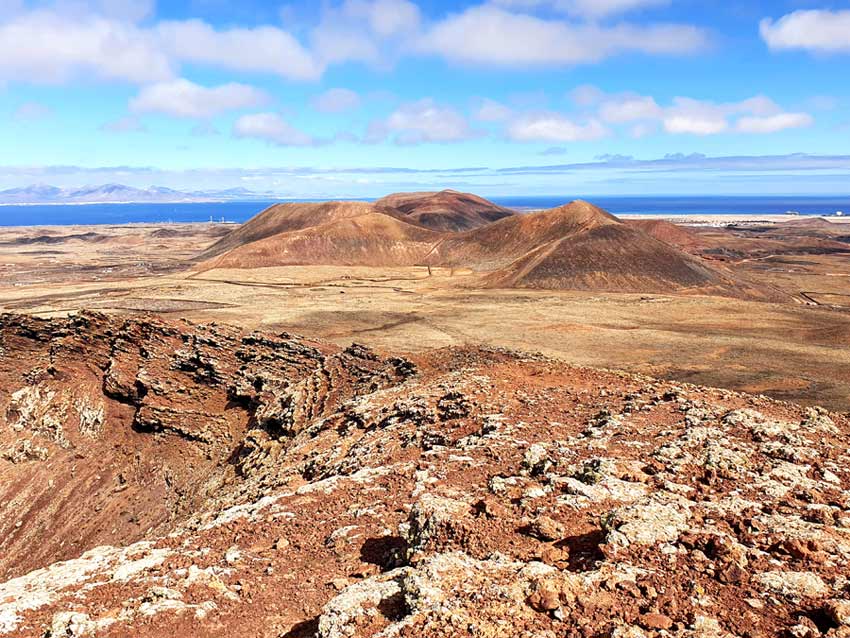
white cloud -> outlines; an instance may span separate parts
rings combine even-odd
[[[734,130],[751,133],[771,133],[786,129],[810,125],[813,121],[810,115],[803,113],[788,113],[772,100],[761,94],[738,102],[720,103],[686,97],[675,97],[669,106],[662,106],[652,97],[632,93],[608,94],[593,86],[580,87],[582,96],[589,96],[581,102],[586,106],[596,108],[596,116],[602,121],[609,124],[630,124],[629,135],[637,138],[646,136],[662,126],[665,131],[672,134],[712,135]]]
[[[667,131],[673,133],[690,133],[700,135],[708,135],[725,132],[731,129],[730,120],[736,118],[733,129],[746,133],[772,133],[787,129],[809,126],[815,121],[809,114],[784,112],[780,106],[766,96],[760,95],[738,102],[719,104],[680,97],[674,99],[674,105],[666,110],[664,116],[664,126]]]
[[[484,122],[500,122],[509,119],[513,114],[513,110],[509,107],[497,101],[487,98],[479,100],[474,113],[475,119]]]
[[[218,31],[202,20],[159,23],[157,30],[164,47],[175,59],[239,71],[272,73],[291,80],[314,80],[321,76],[324,67],[292,35],[276,27],[264,26],[253,28],[236,28]]]
[[[748,133],[756,133],[761,134],[772,133],[787,129],[807,127],[813,125],[813,119],[809,114],[803,113],[782,113],[774,115],[758,117],[754,116],[743,117],[739,119],[736,125],[736,129],[741,132]]]
[[[491,5],[481,5],[451,16],[433,26],[420,40],[418,46],[423,52],[434,53],[452,61],[500,66],[563,65],[597,62],[617,54],[632,52],[656,54],[675,54],[692,52],[703,48],[707,41],[705,34],[698,28],[686,25],[651,25],[641,26],[622,24],[608,27],[590,24],[576,24],[559,20],[547,20],[529,15],[512,13]]]
[[[314,30],[312,34],[312,45],[317,57],[321,60],[323,65],[334,64],[349,61],[355,61],[374,64],[380,60],[379,48],[373,38],[361,29],[350,28],[344,25],[334,24],[324,24]]]
[[[281,146],[312,146],[318,142],[309,135],[295,128],[287,122],[277,113],[265,112],[245,115],[237,119],[233,128],[233,135],[239,138],[250,138],[262,140]]]
[[[39,120],[47,117],[51,115],[53,111],[45,105],[38,102],[27,102],[20,105],[15,111],[13,116],[15,120],[28,121]]]
[[[726,109],[710,102],[706,102],[684,97],[678,97],[673,99],[673,105],[666,110],[663,115],[663,126],[667,132],[677,134],[691,134],[703,136],[721,133],[729,128]]]
[[[604,137],[610,133],[598,120],[591,120],[584,124],[580,124],[558,113],[540,113],[523,115],[510,124],[507,130],[508,139],[523,142],[572,142],[594,140]]]
[[[150,16],[154,13],[156,3],[155,0],[97,0],[95,3],[101,14],[108,17],[120,20],[127,20],[133,22],[138,22]]]
[[[618,99],[605,100],[601,105],[599,115],[604,122],[617,123],[632,122],[636,120],[650,120],[660,118],[663,112],[653,97],[627,94]]]
[[[338,0],[322,5],[317,26],[307,30],[306,44],[284,29],[267,24],[249,28],[221,28],[199,19],[153,22],[155,0],[44,0],[35,6],[16,0],[0,0],[0,81],[17,80],[32,83],[64,83],[77,78],[123,81],[141,85],[179,78],[182,65],[198,65],[238,72],[273,74],[294,82],[319,80],[329,66],[356,61],[386,68],[402,55],[436,54],[452,61],[509,66],[561,65],[595,62],[620,53],[676,54],[694,51],[705,45],[706,37],[702,30],[686,25],[639,25],[624,23],[608,26],[589,22],[547,19],[511,12],[487,2],[426,25],[417,4],[409,0]],[[577,15],[592,12],[610,15],[633,5],[656,2],[661,0],[604,0],[603,4],[586,0],[553,0]],[[539,2],[522,2],[522,7],[533,8]]]
[[[821,10],[799,10],[786,15],[775,21],[767,17],[760,22],[760,35],[770,48],[775,50],[792,49],[800,49],[823,53],[838,52],[850,52],[850,9],[837,11]]]
[[[388,135],[395,135],[395,141],[400,144],[414,144],[430,142],[441,143],[459,142],[476,137],[476,132],[472,130],[466,118],[459,112],[451,107],[438,104],[433,99],[427,98],[418,101],[402,105],[385,120],[381,122],[373,122],[366,137],[366,142],[374,142],[381,138],[381,134]]]
[[[530,9],[545,6],[574,15],[590,19],[599,19],[621,14],[631,11],[662,6],[670,4],[671,0],[495,0],[494,4],[507,8]]]
[[[656,124],[651,122],[640,122],[630,127],[629,132],[630,137],[637,139],[645,137],[656,132],[657,128]]]
[[[583,107],[587,107],[600,103],[606,94],[600,89],[593,85],[586,84],[577,87],[569,93],[569,97],[578,105]]]
[[[73,19],[45,9],[21,14],[0,25],[0,79],[20,80],[35,83],[61,83],[77,76],[94,76],[101,79],[126,81],[140,83],[163,80],[173,76],[172,60],[160,50],[151,34],[128,23],[93,15]]]
[[[210,118],[227,111],[255,107],[267,102],[268,98],[263,92],[244,84],[230,83],[210,88],[198,85],[184,78],[144,87],[138,95],[130,101],[130,110],[137,113],[158,113],[176,117],[198,119]]]
[[[346,0],[341,11],[346,15],[356,20],[365,21],[372,32],[381,37],[387,38],[406,33],[412,33],[418,28],[420,21],[420,12],[418,6],[407,0]]]
[[[420,14],[417,6],[407,0],[346,0],[340,7],[324,6],[321,21],[311,34],[311,43],[316,56],[326,64],[348,61],[358,61],[380,66],[387,66],[396,54],[389,54],[386,49],[398,49],[402,38],[414,37],[420,25]]]
[[[313,105],[318,111],[326,113],[338,113],[358,108],[361,103],[360,96],[355,92],[351,90],[343,88],[332,88],[317,96],[312,101]]]

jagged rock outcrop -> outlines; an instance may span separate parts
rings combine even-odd
[[[438,350],[409,361],[384,357],[358,346],[342,350],[288,335],[245,334],[230,327],[87,315],[48,322],[6,315],[0,323],[0,445],[7,450],[29,440],[36,458],[0,459],[4,577],[0,577],[0,636],[247,636],[345,638],[356,636],[699,637],[850,636],[850,423],[847,416],[747,395],[568,365],[535,356],[476,348]],[[116,532],[96,534],[89,522]]]

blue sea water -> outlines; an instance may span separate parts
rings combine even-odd
[[[245,202],[158,204],[120,204],[0,206],[0,226],[12,226],[186,222],[222,221],[243,222],[255,215],[274,202]],[[782,196],[760,197],[690,196],[686,197],[602,197],[585,198],[615,214],[680,214],[684,215],[727,214],[775,214],[796,211],[803,215],[817,215],[832,214],[840,210],[850,215],[850,196],[816,197]],[[561,205],[579,197],[574,195],[558,196],[510,196],[489,198],[500,205],[523,210],[549,208]]]

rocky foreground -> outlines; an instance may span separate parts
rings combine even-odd
[[[541,358],[485,349],[449,349],[411,358],[386,358],[357,345],[344,350],[286,335],[263,335],[220,326],[85,314],[52,322],[10,315],[0,322],[0,636],[237,636],[341,638],[355,636],[597,637],[850,636],[850,420],[845,416],[730,392],[570,366]]]

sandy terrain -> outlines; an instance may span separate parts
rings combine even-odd
[[[411,268],[293,267],[189,272],[184,261],[214,242],[223,231],[220,226],[190,225],[33,229],[6,229],[0,233],[0,309],[51,316],[86,308],[115,312],[152,311],[199,321],[216,321],[310,335],[345,345],[354,340],[383,349],[407,353],[448,345],[482,343],[545,353],[574,363],[622,369],[759,393],[840,410],[850,410],[850,299],[847,295],[850,265],[847,255],[789,255],[743,260],[736,266],[749,276],[779,287],[794,296],[798,302],[764,303],[705,296],[692,297],[532,290],[470,290],[474,276],[461,270]],[[21,244],[21,238],[54,237],[49,244]],[[106,240],[66,239],[89,233],[108,236]]]

